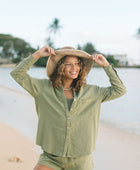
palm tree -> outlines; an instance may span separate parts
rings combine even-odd
[[[58,24],[60,23],[59,19],[55,18],[54,19],[52,23],[53,24],[49,24],[51,25],[48,27],[49,32],[52,33],[56,34],[57,31],[61,29],[59,28],[62,28],[62,26]]]
[[[49,36],[46,40],[48,46],[49,46],[53,48],[54,48],[54,44],[50,36]]]
[[[54,19],[52,23],[51,23],[47,29],[49,32],[48,34],[50,35],[46,38],[46,44],[51,47],[54,48],[55,48],[54,42],[56,38],[55,36],[58,31],[59,30],[61,30],[59,29],[63,27],[60,25],[60,23],[59,19],[55,18]]]
[[[138,28],[136,35],[137,39],[140,39],[140,28]]]

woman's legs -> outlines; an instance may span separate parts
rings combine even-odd
[[[40,164],[37,164],[34,168],[33,170],[55,170],[53,169]]]

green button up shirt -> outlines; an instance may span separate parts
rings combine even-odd
[[[17,83],[18,83],[33,96],[35,101],[38,118],[38,126],[36,140],[36,144],[41,146],[43,150],[49,153],[60,156],[65,157],[78,157],[90,154],[95,150],[97,134],[98,130],[99,119],[100,113],[101,103],[107,101],[120,97],[126,93],[126,89],[124,85],[118,76],[115,70],[112,65],[104,67],[105,72],[109,78],[111,85],[110,87],[101,87],[94,85],[88,85],[85,87],[82,86],[79,92],[77,94],[74,90],[74,98],[70,110],[69,110],[62,86],[57,89],[52,87],[50,80],[46,79],[39,79],[31,77],[27,72],[29,69],[37,60],[31,55],[21,61],[10,73]]]

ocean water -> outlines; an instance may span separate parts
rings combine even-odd
[[[123,96],[117,99],[103,103],[101,108],[100,121],[107,123],[118,128],[120,128],[136,134],[140,134],[140,79],[139,77],[140,73],[140,69],[136,68],[116,68],[118,74],[121,79],[126,86],[127,90],[127,93]],[[87,83],[89,84],[93,84],[98,85],[102,87],[105,87],[110,85],[109,80],[106,74],[102,68],[93,68],[89,74],[87,78]],[[0,71],[0,85],[20,91],[25,92],[25,90],[16,83],[10,75],[10,70],[11,72],[12,68],[2,68],[1,66]],[[46,72],[45,68],[39,67],[33,67],[27,72],[32,76],[38,78],[46,78]],[[0,120],[6,121],[7,117],[7,115],[1,115],[0,113]],[[23,122],[29,122],[31,121],[26,119],[31,119],[30,117],[28,118],[27,116],[23,116]],[[37,122],[35,119],[35,123],[32,123],[32,128],[35,128]],[[14,120],[12,118],[8,120],[11,121],[11,125]],[[28,131],[28,127],[27,125],[27,130],[25,131]],[[23,125],[23,130],[25,126]],[[2,101],[1,96],[0,99]],[[1,102],[0,105],[2,104]]]

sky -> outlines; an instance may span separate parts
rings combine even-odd
[[[0,34],[10,34],[16,37],[22,38],[36,48],[37,46],[42,47],[47,43],[45,41],[48,36],[49,38],[49,33],[47,29],[54,19],[54,18],[58,18],[62,27],[57,34],[53,39],[57,48],[60,48],[64,46],[72,46],[76,48],[78,44],[83,45],[88,42],[90,42],[94,45],[97,50],[105,54],[125,54],[136,64],[140,64],[140,39],[138,40],[135,36],[138,28],[140,28],[140,0],[83,0],[68,0],[70,1],[62,0],[23,0],[25,1],[17,0],[11,0],[13,1],[5,0],[0,0]]]

